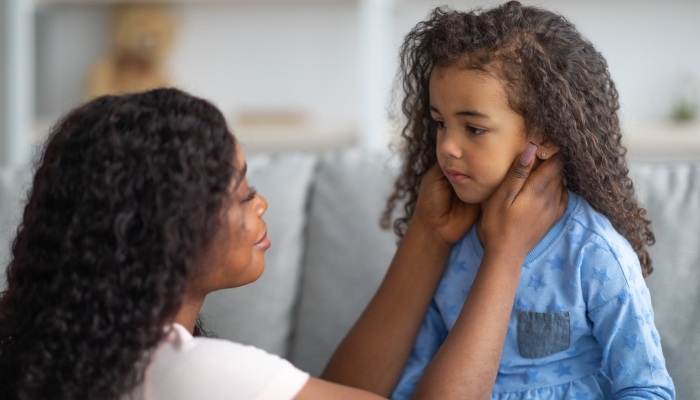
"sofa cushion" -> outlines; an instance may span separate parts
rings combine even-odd
[[[392,187],[396,172],[396,163],[387,162],[387,153],[355,150],[325,154],[320,163],[312,192],[308,224],[307,245],[296,328],[291,348],[290,360],[300,368],[314,375],[319,375],[335,349],[367,304],[377,289],[393,256],[397,239],[393,232],[380,230],[379,218]]]
[[[259,347],[269,352],[286,357],[292,321],[292,312],[298,293],[298,278],[300,274],[300,263],[305,242],[303,235],[308,194],[317,159],[315,155],[297,153],[275,156],[255,156],[248,159],[248,183],[267,199],[269,206],[264,218],[267,223],[272,246],[266,253],[266,268],[260,279],[252,284],[239,288],[218,291],[207,296],[201,312],[205,320],[205,324],[216,336]]]
[[[16,166],[14,167],[4,167],[0,168],[0,273],[0,291],[4,290],[6,286],[6,281],[5,270],[10,260],[11,248],[11,244],[15,237],[27,197],[27,192],[30,186],[32,177],[32,169],[28,166]]]
[[[700,369],[700,163],[636,163],[631,165],[631,172],[640,202],[647,208],[656,239],[656,244],[650,247],[650,254],[655,270],[647,279],[653,302],[655,323],[659,331],[668,370],[675,382],[678,399],[700,399],[700,382],[697,378],[697,373]]]

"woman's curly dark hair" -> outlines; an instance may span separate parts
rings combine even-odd
[[[150,352],[164,338],[164,328],[179,311],[189,274],[199,270],[201,258],[222,225],[221,210],[229,204],[229,189],[234,173],[235,142],[221,113],[212,104],[174,89],[161,89],[143,93],[98,98],[70,112],[52,130],[37,169],[13,247],[7,274],[8,287],[0,299],[0,399],[116,399],[139,384]]]
[[[429,106],[429,79],[433,68],[455,65],[465,68],[494,71],[505,84],[511,108],[523,117],[528,135],[540,135],[544,141],[558,146],[564,165],[563,173],[570,189],[583,197],[593,208],[607,217],[618,232],[625,236],[638,255],[644,276],[652,272],[652,264],[645,246],[654,244],[654,236],[645,210],[637,204],[625,159],[626,150],[621,144],[621,132],[617,112],[619,108],[618,94],[603,57],[563,16],[513,1],[486,11],[460,12],[445,8],[436,8],[426,21],[420,22],[406,37],[400,50],[400,69],[397,81],[404,96],[401,109],[406,121],[402,131],[402,153],[404,164],[382,218],[382,226],[389,228],[393,210],[403,201],[405,215],[394,221],[394,231],[402,237],[415,210],[420,181],[436,160],[436,126],[431,117]]]

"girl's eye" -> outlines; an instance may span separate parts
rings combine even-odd
[[[248,202],[254,199],[257,194],[257,191],[254,189],[256,188],[250,188],[250,190],[249,192],[244,199],[244,202]]]
[[[438,129],[442,129],[446,128],[446,125],[444,121],[434,120],[434,122],[436,125]]]
[[[477,135],[483,134],[485,131],[485,129],[484,129],[469,125],[467,125],[467,128],[472,134]]]

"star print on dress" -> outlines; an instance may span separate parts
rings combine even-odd
[[[530,308],[530,304],[526,302],[521,298],[519,298],[516,303],[515,306],[516,309],[521,310],[529,310]]]
[[[531,276],[528,286],[533,288],[536,292],[538,292],[543,288],[547,286],[547,284],[543,276],[535,277],[536,276]]]
[[[636,318],[640,323],[642,326],[650,323],[650,320],[651,314],[644,310],[642,310],[636,317]]]
[[[552,270],[560,269],[563,270],[565,266],[565,264],[563,258],[558,254],[556,254],[553,258],[548,261],[551,267],[549,268]]]
[[[569,240],[572,244],[579,245],[581,244],[582,240],[582,234],[577,233],[573,231],[571,231],[567,233]]]
[[[593,278],[597,280],[604,286],[606,282],[611,280],[607,273],[607,269],[603,267],[604,268],[593,268],[594,272],[594,274]]]
[[[565,366],[563,362],[560,362],[557,369],[553,371],[553,372],[558,374],[558,378],[560,378],[566,375],[572,375],[571,369],[572,367],[571,365]]]
[[[494,400],[529,399],[593,400],[624,397],[635,381],[639,381],[633,391],[638,398],[675,399],[672,380],[665,369],[664,359],[654,321],[650,296],[643,279],[638,257],[624,237],[617,233],[609,222],[575,193],[570,192],[569,203],[559,226],[528,255],[529,263],[522,267],[518,291],[512,302],[513,307],[494,389],[490,398]],[[434,296],[431,311],[425,319],[398,384],[392,395],[392,400],[409,400],[419,380],[455,322],[456,306],[463,304],[482,259],[483,250],[474,226],[454,247],[440,283],[441,291]],[[538,358],[526,358],[521,351],[533,343],[543,348]],[[527,325],[516,317],[523,312],[533,316]],[[417,355],[421,346],[426,346],[424,358]]]
[[[610,249],[608,245],[603,241],[599,239],[600,240],[597,240],[593,241],[595,248],[598,251],[602,251],[607,253],[610,252]]]
[[[540,372],[535,370],[527,368],[524,374],[524,380],[526,384],[539,382],[538,381],[537,376]]]
[[[666,367],[665,366],[662,360],[660,360],[655,356],[654,356],[652,361],[647,363],[647,365],[653,370],[651,371],[662,370]]]
[[[627,277],[630,282],[631,283],[636,281],[639,268],[638,266],[631,264],[627,266]]]
[[[598,307],[606,303],[607,301],[607,300],[600,291],[597,295],[596,295],[594,300],[596,304]]]
[[[645,343],[638,337],[641,336],[637,333],[635,333],[628,335],[624,336],[624,338],[625,346],[629,348],[633,351],[635,351],[639,345],[643,345]]]
[[[618,376],[627,376],[631,375],[631,369],[629,365],[628,364],[621,361],[618,361],[617,369],[616,373],[617,371]]]
[[[556,299],[552,305],[550,305],[549,310],[550,313],[556,313],[561,312],[566,310],[566,307],[565,307],[558,303]]]
[[[630,296],[630,295],[629,291],[625,290],[624,291],[620,293],[617,297],[618,301],[619,301],[620,305],[625,305],[628,303]]]

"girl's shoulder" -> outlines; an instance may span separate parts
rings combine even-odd
[[[639,280],[643,281],[640,264],[637,254],[625,237],[615,230],[608,218],[597,211],[582,198],[571,191],[570,195],[576,196],[577,205],[571,214],[571,222],[567,232],[567,238],[570,246],[576,250],[576,263],[583,275],[591,274],[592,278],[604,285],[607,281],[607,277],[620,274],[619,279],[629,283]]]
[[[615,230],[608,218],[593,208],[587,201],[577,194],[570,191],[570,196],[575,196],[576,201],[576,205],[571,214],[571,218],[572,222],[569,228],[568,235],[571,242],[577,243],[583,246],[592,246],[600,250],[608,250],[618,258],[623,258],[630,257],[637,258],[636,254],[631,246],[625,237]]]

